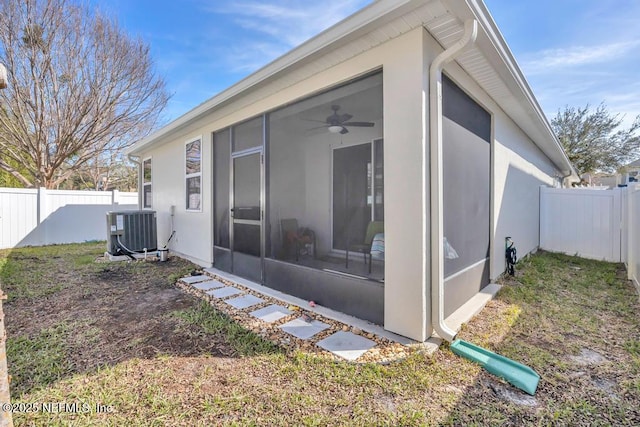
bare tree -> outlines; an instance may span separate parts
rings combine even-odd
[[[58,189],[90,190],[107,191],[113,190],[128,191],[136,191],[137,187],[137,169],[134,163],[129,161],[122,153],[111,152],[101,155],[88,161],[80,168],[76,169],[72,175],[65,181],[56,187]]]
[[[164,80],[155,73],[148,46],[140,39],[131,37],[121,30],[115,21],[84,6],[65,0],[0,0],[0,61],[6,64],[8,71],[8,88],[0,93],[0,168],[11,174],[26,186],[42,186],[54,188],[91,160],[121,149],[146,135],[156,126],[159,114],[168,101]],[[12,163],[22,165],[20,169],[13,167]]]
[[[2,290],[0,288],[0,405],[10,404],[10,390],[6,352],[6,341],[7,335],[5,330],[2,300],[6,298]],[[0,427],[9,427],[13,426],[12,415],[9,411],[3,411],[0,414]],[[0,63],[0,89],[6,89],[7,85],[6,78],[6,70],[3,64]]]

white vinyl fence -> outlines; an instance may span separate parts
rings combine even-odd
[[[626,220],[628,241],[627,250],[627,261],[628,279],[633,280],[636,286],[640,289],[640,282],[639,278],[640,274],[640,186],[633,186],[628,189],[627,195],[628,205],[626,211]]]
[[[113,210],[122,210],[137,209],[138,197],[137,193],[128,193],[116,191],[71,191],[61,190],[0,188],[0,249],[31,245],[36,246],[51,244],[71,243],[106,239],[106,212]]]
[[[628,199],[622,195],[628,189],[620,188],[609,190],[587,189],[562,189],[541,187],[540,200],[540,247],[547,250],[581,256],[587,258],[617,262],[626,261],[621,256],[627,252],[621,250],[622,242],[626,243],[627,239],[622,237],[623,231],[623,210],[622,201]]]

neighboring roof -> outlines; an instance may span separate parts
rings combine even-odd
[[[624,168],[631,168],[640,167],[640,159],[638,159],[624,166]]]
[[[462,37],[464,20],[475,18],[479,23],[479,33],[475,46],[458,57],[456,61],[489,95],[534,142],[565,175],[577,175],[560,145],[514,58],[485,5],[479,0],[379,0],[340,22],[282,56],[135,144],[128,150],[129,154],[140,153],[162,138],[187,126],[238,97],[265,85],[286,73],[290,73],[286,84],[291,85],[321,70],[311,62],[322,55],[325,69],[423,25],[445,49]]]

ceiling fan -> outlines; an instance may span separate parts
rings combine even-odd
[[[313,120],[309,120],[316,122],[323,123],[323,125],[308,130],[327,128],[332,133],[336,133],[345,134],[349,132],[348,127],[374,127],[374,122],[355,122],[348,121],[354,117],[349,113],[339,114],[340,106],[338,105],[332,105],[331,108],[334,112],[329,116],[327,117],[325,121]]]

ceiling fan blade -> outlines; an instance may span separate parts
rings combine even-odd
[[[343,135],[350,132],[349,131],[346,127],[343,126],[341,132],[340,130],[340,134],[344,134]]]
[[[345,122],[341,124],[344,126],[364,127],[373,127],[375,123],[371,122]]]
[[[323,123],[326,125],[328,125],[326,121],[311,119],[303,119],[305,118],[301,119],[301,120],[310,122]]]

